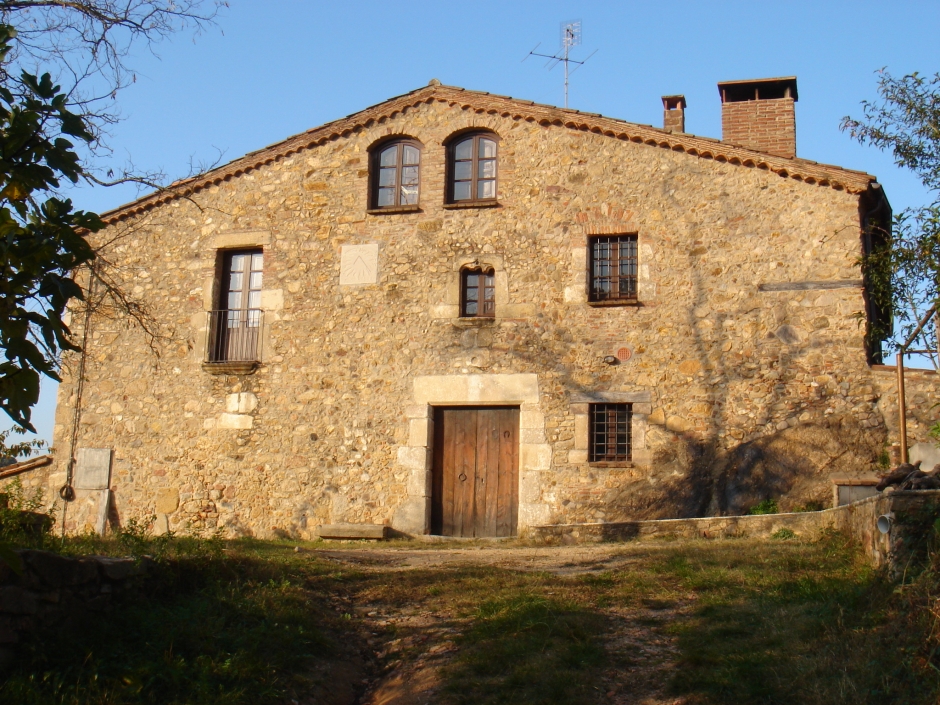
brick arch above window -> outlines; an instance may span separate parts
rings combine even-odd
[[[414,211],[419,209],[420,195],[422,145],[420,141],[408,136],[402,135],[385,138],[369,147],[369,178],[368,209],[370,213],[380,213]]]

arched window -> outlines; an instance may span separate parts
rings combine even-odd
[[[497,195],[497,137],[491,133],[479,133],[460,137],[449,146],[448,203],[495,202]]]
[[[494,270],[464,269],[461,272],[461,317],[495,317],[495,277]]]
[[[414,140],[398,140],[382,145],[373,152],[371,169],[372,187],[372,202],[369,206],[374,209],[391,208],[405,206],[417,206],[419,201],[420,159],[420,145]]]

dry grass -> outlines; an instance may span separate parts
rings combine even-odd
[[[304,545],[298,553],[291,542],[234,542],[213,553],[191,543],[177,556],[170,545],[164,565],[166,586],[78,631],[58,630],[27,648],[0,689],[1,702],[128,705],[139,703],[343,703],[370,702],[362,691],[397,675],[400,681],[426,682],[431,703],[612,703],[936,703],[940,694],[940,674],[930,662],[929,622],[911,617],[911,586],[900,591],[862,563],[857,551],[838,535],[816,540],[744,540],[657,542],[551,549],[512,544],[466,544]]]

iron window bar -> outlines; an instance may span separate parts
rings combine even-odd
[[[593,237],[590,242],[590,301],[629,300],[637,300],[637,276],[638,264],[636,235]]]
[[[630,461],[632,457],[632,404],[593,404],[590,408],[590,445],[589,462],[615,462]]]

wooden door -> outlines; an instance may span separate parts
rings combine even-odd
[[[516,534],[518,497],[518,443],[519,407],[464,408],[437,408],[435,416],[434,461],[432,477],[432,514],[431,529],[433,534],[464,537],[489,537],[512,536]]]

